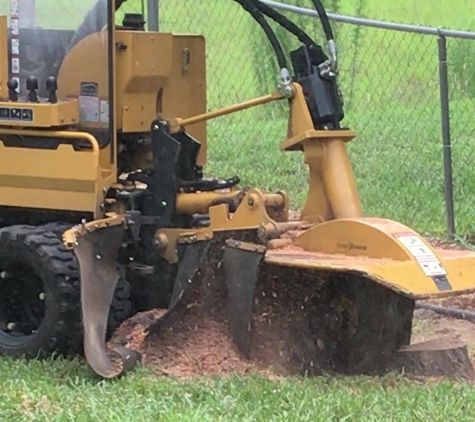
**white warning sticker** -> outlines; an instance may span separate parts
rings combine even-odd
[[[20,72],[20,62],[19,58],[12,58],[11,63],[11,72],[14,74],[19,74]]]
[[[11,21],[11,34],[15,36],[18,36],[19,34],[19,19],[17,18],[12,18]]]
[[[12,55],[19,55],[20,53],[20,43],[18,38],[12,38],[11,41],[11,51]]]
[[[442,276],[447,275],[446,271],[441,263],[432,251],[419,237],[409,233],[402,233],[400,234],[394,234],[394,236],[411,254],[416,260],[424,272],[426,276],[431,277]]]
[[[87,122],[98,123],[100,118],[100,102],[98,97],[80,96],[79,97],[80,118],[82,122]]]

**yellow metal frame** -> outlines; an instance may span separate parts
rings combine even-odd
[[[475,253],[467,250],[451,250],[433,247],[420,235],[405,225],[387,219],[375,218],[361,218],[335,220],[317,225],[293,239],[292,245],[287,245],[279,249],[268,250],[264,261],[270,264],[287,267],[294,267],[327,272],[354,272],[416,300],[464,294],[475,292]]]
[[[205,122],[209,120],[227,115],[250,108],[286,98],[279,92],[273,92],[271,94],[253,99],[227,107],[187,118],[176,118],[170,120],[170,133],[176,133],[186,127]]]
[[[45,128],[57,128],[67,126],[77,125],[79,121],[79,108],[77,100],[67,100],[56,103],[40,103],[18,102],[12,102],[0,101],[0,108],[11,112],[15,110],[22,112],[26,110],[31,113],[32,120],[19,119],[17,120],[12,118],[4,119],[0,116],[0,127],[22,127]]]
[[[202,36],[123,30],[113,30],[112,67],[111,73],[106,67],[109,42],[107,30],[91,34],[75,45],[65,57],[58,73],[58,103],[10,102],[8,96],[8,47],[7,16],[0,16],[0,108],[11,110],[27,110],[34,118],[21,120],[0,118],[0,195],[0,205],[33,209],[57,210],[87,212],[95,218],[102,218],[111,208],[104,198],[104,192],[117,182],[117,133],[150,133],[150,123],[158,117],[171,118],[178,114],[185,118],[206,112],[206,63],[205,40]],[[90,142],[93,151],[75,151],[68,145],[61,145],[55,150],[14,148],[11,141],[20,136],[38,137],[38,145],[45,139],[79,139]],[[80,121],[81,85],[84,81],[97,84],[97,98],[101,111],[99,121],[90,122]],[[115,115],[109,144],[100,148],[93,134],[95,130],[107,130],[112,125],[107,116],[110,99],[109,85],[113,86]],[[198,164],[206,165],[206,123],[189,124],[189,133],[201,141]],[[149,145],[143,145],[135,152],[133,158],[137,168],[147,169],[150,164],[151,150]],[[111,16],[108,22],[115,22],[115,17]]]
[[[8,30],[7,23],[8,21],[6,16],[0,14],[0,99],[8,98],[8,89],[7,85],[9,76],[9,66],[8,53],[7,30]]]
[[[33,201],[38,208],[58,210],[65,210],[72,209],[76,211],[89,212],[96,218],[100,218],[103,214],[104,190],[110,186],[115,179],[116,175],[110,172],[102,171],[99,162],[99,145],[95,137],[88,133],[69,131],[44,131],[8,129],[0,128],[0,138],[5,135],[14,136],[30,136],[39,138],[38,143],[43,138],[79,141],[87,142],[91,146],[91,150],[75,151],[72,145],[61,144],[57,149],[35,149],[8,147],[0,140],[0,205],[30,208]],[[51,171],[53,162],[55,171]]]
[[[227,231],[240,230],[256,230],[269,224],[274,225],[276,221],[269,216],[276,204],[274,196],[269,196],[257,189],[251,189],[244,196],[239,206],[234,213],[230,214],[228,204],[222,204],[209,207],[210,226],[197,229],[161,229],[156,232],[155,238],[162,246],[161,255],[170,262],[174,263],[178,261],[177,248],[178,244],[192,243],[202,240],[211,239],[215,233]],[[288,221],[288,198],[286,194],[282,192],[281,195],[279,218],[283,221]]]

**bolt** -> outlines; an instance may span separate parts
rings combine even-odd
[[[161,204],[162,207],[166,207],[167,206],[167,202],[166,201],[162,201]]]
[[[101,259],[101,255],[97,254],[96,257],[97,260],[100,260]]]
[[[46,294],[43,292],[39,294],[39,298],[41,301],[45,300]]]

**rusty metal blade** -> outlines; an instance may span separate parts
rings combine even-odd
[[[164,320],[180,302],[193,277],[206,256],[211,245],[211,241],[202,241],[184,245],[180,252],[178,264],[178,269],[175,280],[171,299],[168,310],[156,321],[147,327],[146,332],[149,333],[158,333],[161,325]]]
[[[119,276],[117,265],[116,256],[122,242],[124,231],[123,224],[95,230],[78,237],[75,252],[80,266],[81,282],[81,301],[84,330],[84,350],[87,361],[94,371],[103,378],[112,378],[120,376],[128,370],[133,368],[140,358],[139,353],[123,348],[113,349],[120,357],[122,362],[118,365],[110,360],[106,344],[106,334],[108,315]]]
[[[244,355],[249,356],[251,344],[251,322],[253,307],[254,291],[258,275],[259,267],[265,252],[265,248],[259,246],[231,240],[227,240],[223,261],[225,273],[225,278],[228,291],[228,302],[229,324],[232,339]]]

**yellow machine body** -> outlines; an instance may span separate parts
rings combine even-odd
[[[132,133],[149,133],[151,122],[159,116],[168,119],[178,115],[187,117],[206,112],[206,76],[205,43],[204,37],[197,35],[190,35],[122,30],[115,32],[116,53],[115,58],[115,106],[117,131],[123,134]],[[110,76],[107,70],[107,64],[104,60],[108,53],[107,33],[103,32],[91,35],[78,43],[65,58],[58,79],[60,97],[77,98],[81,96],[81,84],[92,82],[103,88],[98,92],[99,100],[107,102],[109,81]],[[189,128],[190,134],[200,140],[202,147],[199,163],[206,164],[206,124],[202,123]],[[108,122],[107,105],[105,110],[97,123],[88,122],[83,125],[89,128],[100,127],[107,128]],[[97,66],[90,66],[90,62],[97,63]]]
[[[8,58],[7,21],[5,16],[0,16],[0,81],[1,93],[0,110],[22,110],[31,113],[32,119],[0,119],[0,206],[45,210],[77,212],[93,218],[102,218],[107,210],[105,192],[118,181],[116,153],[118,146],[117,134],[149,134],[152,120],[159,116],[169,118],[178,115],[186,117],[206,112],[206,83],[205,42],[202,36],[144,32],[123,30],[116,32],[117,52],[115,58],[115,129],[112,141],[103,146],[94,134],[95,129],[109,131],[109,84],[107,32],[93,33],[77,43],[65,57],[57,77],[59,102],[55,103],[42,102],[33,103],[20,100],[14,103],[8,100]],[[53,149],[32,149],[5,145],[2,138],[23,136],[35,137],[39,143],[46,139],[68,140],[86,142],[86,147],[79,151],[64,143]],[[190,133],[201,140],[199,163],[204,165],[206,161],[206,123],[199,123],[190,128]],[[150,161],[150,148],[146,146],[135,152],[132,158],[137,168],[147,168]]]
[[[377,218],[363,218],[359,219],[344,219],[321,224],[309,230],[296,239],[292,247],[287,245],[279,249],[269,251],[266,256],[266,262],[276,265],[303,268],[319,271],[356,272],[386,287],[413,299],[418,300],[473,292],[473,271],[475,271],[475,255],[472,251],[435,248],[418,234],[409,228],[393,221]]]

